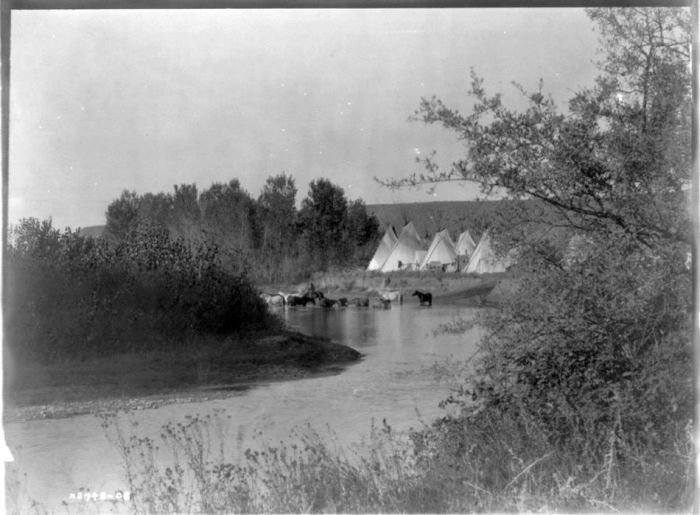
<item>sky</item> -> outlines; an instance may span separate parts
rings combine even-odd
[[[576,91],[593,84],[598,37],[583,9],[495,9],[184,10],[12,11],[10,89],[9,224],[25,217],[52,218],[54,227],[83,227],[104,224],[106,207],[126,189],[141,193],[172,192],[175,184],[196,183],[200,190],[235,178],[256,199],[267,177],[285,172],[296,178],[298,203],[307,195],[309,182],[323,176],[342,187],[349,199],[362,198],[367,204],[473,199],[480,193],[475,185],[448,183],[440,186],[430,195],[425,188],[394,191],[379,185],[373,178],[400,178],[423,169],[416,159],[435,150],[443,167],[464,153],[462,145],[449,130],[409,120],[422,98],[436,97],[467,114],[475,101],[467,95],[472,67],[484,80],[488,92],[501,92],[509,106],[523,105],[512,80],[534,91],[540,80],[562,110]]]

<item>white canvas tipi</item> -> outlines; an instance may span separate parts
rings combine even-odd
[[[467,229],[459,235],[455,248],[457,255],[470,257],[476,248],[476,244]]]
[[[390,254],[393,247],[397,240],[397,236],[393,226],[389,225],[386,229],[382,238],[367,268],[368,271],[376,270],[380,270],[382,266]]]
[[[382,266],[380,271],[386,272],[404,269],[410,269],[417,266],[416,259],[416,251],[424,250],[422,242],[411,221],[401,231],[396,242],[393,247],[390,254]]]
[[[490,238],[487,232],[485,232],[466,266],[464,267],[463,272],[468,273],[476,273],[478,274],[504,272],[511,265],[511,261],[510,257],[504,258],[499,258],[491,247]]]
[[[454,244],[447,230],[443,230],[435,234],[430,246],[420,265],[420,269],[423,270],[427,269],[429,264],[433,262],[438,262],[443,265],[446,265],[455,262],[457,259],[457,254],[455,251]]]
[[[420,236],[413,223],[414,222],[410,222],[405,225],[401,232],[406,231],[408,235],[412,236],[414,238],[420,243],[421,247],[424,251],[425,243],[426,243],[423,237]]]

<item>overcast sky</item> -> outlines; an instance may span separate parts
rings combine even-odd
[[[407,120],[423,97],[436,96],[467,113],[474,101],[466,96],[471,66],[483,77],[488,91],[504,93],[508,102],[518,106],[519,94],[509,83],[514,80],[533,90],[541,79],[562,109],[574,92],[594,82],[597,36],[583,9],[498,9],[332,10],[236,10],[12,11],[9,223],[23,217],[52,218],[57,228],[103,224],[107,205],[126,188],[140,193],[172,191],[174,184],[196,183],[200,190],[235,177],[256,198],[267,176],[285,172],[295,177],[301,201],[311,180],[324,176],[343,187],[348,197],[375,203],[473,199],[478,190],[471,186],[443,185],[430,197],[424,189],[393,192],[377,185],[373,177],[401,177],[421,169],[415,158],[436,149],[446,164],[462,150],[451,132]]]

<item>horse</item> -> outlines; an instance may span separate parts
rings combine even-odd
[[[385,300],[392,301],[398,300],[400,304],[403,304],[403,295],[401,291],[397,290],[389,291],[391,290],[378,291],[381,298]]]
[[[375,299],[373,303],[373,307],[377,309],[389,309],[391,306],[391,301],[380,297]]]
[[[315,300],[315,296],[307,294],[301,295],[292,294],[287,297],[287,302],[288,306],[292,307],[299,306],[306,306],[306,304],[310,302],[316,304]]]
[[[432,306],[432,294],[429,292],[421,292],[417,290],[411,295],[414,296],[418,296],[419,304],[421,305],[428,304],[428,306]]]
[[[325,298],[321,298],[320,303],[321,307],[326,308],[332,308],[338,301],[333,299],[327,298],[323,297]]]
[[[282,306],[286,304],[285,298],[282,294],[278,293],[277,294],[273,293],[266,293],[262,292],[264,293],[260,293],[260,297],[270,306]]]
[[[350,304],[351,304],[358,307],[369,307],[369,297],[361,298],[357,297],[350,299]]]

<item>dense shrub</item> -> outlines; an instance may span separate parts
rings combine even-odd
[[[81,236],[68,230],[62,233],[51,228],[50,223],[27,220],[17,227],[8,252],[5,325],[7,348],[17,359],[51,360],[62,357],[95,355],[175,345],[188,335],[209,333],[220,334],[265,328],[272,322],[252,283],[243,275],[231,273],[223,268],[217,248],[203,244],[193,250],[180,239],[172,239],[164,229],[140,226],[132,239],[115,245]]]

